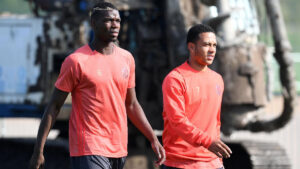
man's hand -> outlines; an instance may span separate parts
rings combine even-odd
[[[158,140],[153,130],[146,117],[144,112],[139,103],[137,100],[136,95],[135,88],[129,88],[128,90],[127,88],[127,93],[125,103],[127,115],[128,117],[131,121],[145,136],[151,143],[152,148],[156,155],[157,159],[156,164],[160,165],[164,163],[166,157],[164,148],[162,146]]]
[[[151,143],[152,148],[155,153],[155,154],[158,159],[155,163],[157,164],[155,165],[162,165],[164,162],[166,158],[165,151],[163,147],[159,142],[156,138],[156,140],[152,142]]]
[[[211,143],[211,144],[208,148],[208,150],[212,152],[218,156],[220,158],[229,158],[232,153],[231,149],[224,143],[220,140],[216,140]]]
[[[31,158],[29,166],[29,169],[43,169],[44,167],[45,160],[43,155],[42,153],[40,154],[36,154],[34,153]]]

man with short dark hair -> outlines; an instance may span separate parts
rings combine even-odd
[[[164,121],[163,144],[166,151],[166,160],[162,169],[174,169],[178,168],[191,169],[219,169],[223,167],[221,158],[226,158],[230,157],[231,151],[229,147],[220,140],[220,115],[222,96],[224,88],[223,79],[219,74],[207,67],[213,63],[215,55],[217,43],[215,34],[212,28],[205,25],[199,24],[194,26],[188,31],[187,38],[187,45],[189,53],[189,57],[187,61],[170,72],[164,80],[162,88],[163,92],[163,117]]]
[[[136,97],[135,88],[135,64],[133,56],[127,51],[119,47],[115,44],[120,30],[120,16],[116,7],[109,3],[103,2],[95,5],[92,10],[91,19],[91,26],[94,32],[94,38],[91,43],[80,48],[66,58],[63,63],[61,69],[60,74],[55,84],[55,88],[49,104],[46,109],[40,125],[36,143],[30,163],[30,169],[37,169],[44,165],[44,161],[43,151],[47,136],[56,119],[60,109],[69,93],[72,92],[72,110],[69,123],[69,145],[72,169],[122,169],[124,165],[127,154],[127,143],[128,137],[127,116],[131,121],[148,139],[158,159],[157,164],[161,165],[165,159],[165,152],[154,133]]]

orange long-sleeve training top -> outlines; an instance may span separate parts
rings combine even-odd
[[[167,157],[165,165],[180,168],[198,168],[193,166],[197,166],[197,162],[199,162],[198,167],[202,165],[201,162],[207,163],[212,162],[215,167],[222,167],[222,164],[218,157],[207,149],[213,140],[220,138],[220,114],[222,98],[224,87],[223,79],[219,74],[208,68],[204,71],[198,71],[190,67],[187,61],[170,72],[164,80],[162,88],[163,92],[163,117],[164,121],[163,142]]]

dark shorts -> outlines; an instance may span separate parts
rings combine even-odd
[[[162,164],[162,169],[181,169],[179,168],[171,167],[163,165]],[[220,169],[224,169],[223,166],[222,168],[218,168]]]
[[[74,169],[123,169],[125,163],[126,157],[118,158],[111,158],[95,155],[91,155],[87,156],[83,156],[75,157],[71,157],[71,168]]]
[[[171,167],[163,165],[162,164],[162,169],[181,169],[179,168]]]

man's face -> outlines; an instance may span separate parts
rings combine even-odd
[[[99,16],[92,20],[92,26],[95,34],[95,38],[99,39],[99,40],[107,42],[116,41],[119,33],[120,27],[120,23],[121,21],[119,13],[117,10],[103,10]]]
[[[190,54],[190,62],[193,62],[193,64],[196,64],[200,66],[204,66],[211,65],[213,62],[216,52],[216,45],[217,47],[216,37],[214,33],[210,32],[205,32],[205,33],[198,34],[199,38],[195,43],[188,43],[188,47]]]

